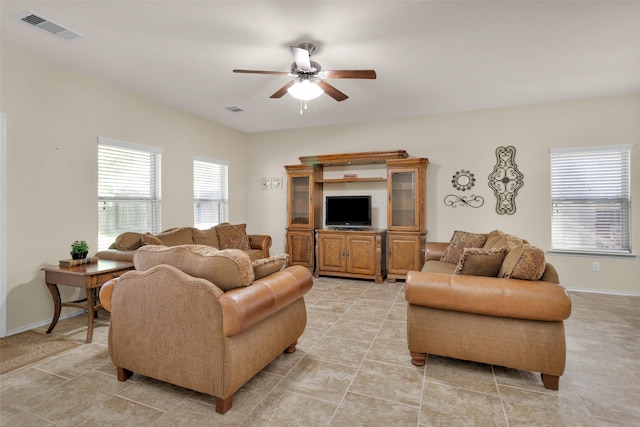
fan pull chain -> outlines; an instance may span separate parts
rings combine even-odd
[[[303,110],[307,110],[308,109],[307,102],[306,100],[300,100],[300,115],[303,115]]]

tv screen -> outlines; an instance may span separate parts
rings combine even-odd
[[[371,195],[363,196],[327,196],[325,200],[325,222],[326,226],[341,227],[370,227],[372,224],[372,218]]]

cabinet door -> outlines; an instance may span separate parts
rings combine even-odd
[[[375,236],[369,235],[355,235],[347,237],[347,270],[349,273],[360,274],[376,274],[376,245]]]
[[[314,235],[313,231],[294,231],[287,231],[287,252],[289,255],[289,265],[301,265],[313,269],[314,263],[313,249],[314,247]]]
[[[416,184],[417,180],[417,172],[416,168],[389,169],[388,174],[388,190],[389,194],[388,225],[388,230],[418,230],[418,201]]]
[[[407,271],[420,271],[424,263],[424,252],[425,234],[415,233],[394,233],[388,232],[388,255],[387,259],[388,265],[388,274],[406,275]]]
[[[311,195],[312,183],[312,176],[308,174],[301,175],[297,174],[292,174],[288,176],[288,200],[289,204],[288,213],[288,227],[312,228],[312,199]]]
[[[346,237],[344,234],[334,233],[330,233],[326,234],[322,233],[318,233],[317,238],[317,269],[320,271],[333,272],[345,272],[347,269],[346,262],[347,256]]]

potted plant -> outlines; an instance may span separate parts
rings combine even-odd
[[[83,259],[87,257],[89,247],[88,246],[86,242],[87,241],[81,240],[82,241],[75,240],[71,245],[71,253],[72,259]]]

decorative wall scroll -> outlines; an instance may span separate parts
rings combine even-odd
[[[480,196],[475,195],[465,196],[459,196],[451,194],[445,197],[444,202],[446,206],[450,206],[454,208],[458,206],[466,206],[474,208],[480,208],[484,203],[484,198]]]
[[[492,188],[497,199],[496,210],[498,214],[506,214],[513,215],[516,211],[515,198],[519,189],[524,185],[523,179],[523,175],[518,169],[514,160],[516,152],[515,147],[511,146],[505,147],[501,146],[496,149],[496,154],[497,162],[492,173],[489,176],[489,181],[488,185]]]
[[[445,197],[444,202],[446,206],[449,206],[454,208],[458,206],[465,206],[475,208],[481,207],[484,203],[484,199],[480,196],[475,195],[465,196],[459,196],[452,194],[450,194]],[[453,175],[452,180],[453,187],[461,191],[470,190],[475,184],[475,179],[474,174],[467,170],[460,170]]]

